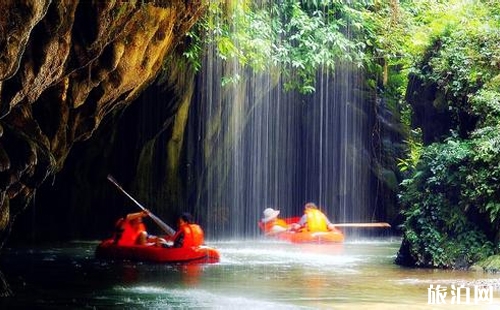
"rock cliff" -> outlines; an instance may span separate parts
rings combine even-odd
[[[168,55],[175,52],[187,32],[203,11],[202,0],[120,1],[9,0],[0,2],[0,8],[4,15],[0,22],[0,248],[4,243],[15,219],[26,207],[33,197],[36,190],[46,179],[61,170],[67,157],[75,143],[88,139],[110,113],[131,103],[159,74]]]

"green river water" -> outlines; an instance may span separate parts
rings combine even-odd
[[[207,242],[207,244],[218,248],[221,254],[220,263],[210,265],[190,266],[179,266],[126,262],[111,262],[94,259],[94,251],[98,241],[86,242],[77,241],[63,244],[31,247],[6,248],[1,258],[1,269],[15,292],[15,297],[0,299],[0,309],[500,309],[500,281],[497,275],[474,272],[403,268],[393,263],[400,244],[399,237],[382,239],[348,240],[344,244],[328,245],[297,245],[265,240],[238,240]],[[436,295],[438,284],[442,294]]]

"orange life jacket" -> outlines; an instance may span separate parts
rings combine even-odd
[[[142,222],[135,225],[135,226],[130,223],[130,221],[125,220],[122,220],[117,223],[117,225],[121,226],[117,229],[122,229],[121,236],[118,241],[119,246],[120,245],[133,245],[137,244],[137,242],[138,238],[141,233],[146,231],[146,227],[145,226]]]
[[[184,235],[183,244],[182,242],[182,247],[186,247],[197,246],[202,245],[204,242],[204,233],[200,226],[196,224],[184,224],[180,226],[179,230],[173,238],[175,241],[179,234],[183,233]]]
[[[311,209],[306,209],[305,212],[307,216],[307,230],[311,232],[323,232],[328,231],[327,223],[327,219],[326,217],[320,210],[316,209],[313,209],[309,208]]]
[[[264,231],[267,234],[272,233],[272,230],[274,226],[280,226],[284,228],[287,228],[288,226],[284,220],[282,219],[274,219],[276,220],[272,220],[265,223],[262,223]]]

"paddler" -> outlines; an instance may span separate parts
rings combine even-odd
[[[311,232],[320,232],[333,231],[337,230],[324,213],[320,211],[318,207],[315,203],[310,202],[305,204],[304,209],[304,214],[301,218],[298,223],[291,224],[292,230],[296,231],[305,230]]]
[[[263,216],[264,216],[261,220],[262,226],[264,231],[266,235],[271,235],[278,234],[284,232],[288,230],[288,226],[284,220],[278,218],[279,213],[280,215],[280,210],[276,210],[272,208],[266,208],[263,212]]]
[[[166,242],[164,239],[153,235],[149,235],[143,222],[143,218],[149,216],[149,212],[146,210],[140,212],[127,214],[125,218],[120,218],[117,222],[115,226],[116,230],[114,238],[114,242],[120,245],[159,245]]]
[[[168,246],[163,245],[166,247],[182,248],[183,247],[200,246],[204,243],[204,233],[200,226],[194,223],[192,215],[184,211],[178,219],[178,229],[174,236],[167,238],[167,242],[171,242],[172,244]]]

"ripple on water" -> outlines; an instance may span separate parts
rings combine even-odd
[[[287,304],[280,302],[260,300],[254,297],[253,298],[237,296],[228,296],[227,293],[223,294],[218,294],[199,289],[170,289],[161,287],[149,286],[134,286],[132,287],[116,287],[115,290],[121,294],[128,295],[123,300],[124,303],[136,303],[141,299],[143,307],[162,309],[179,309],[179,307],[183,309],[192,308],[215,309],[281,309],[285,310],[290,309],[311,309],[313,308]]]
[[[285,265],[304,266],[322,268],[343,266],[342,272],[355,272],[355,266],[365,259],[358,255],[345,255],[339,248],[334,247],[315,245],[303,245],[299,246],[278,244],[270,244],[266,247],[261,246],[253,247],[234,247],[221,249],[221,265],[243,265],[248,266],[271,265]]]

